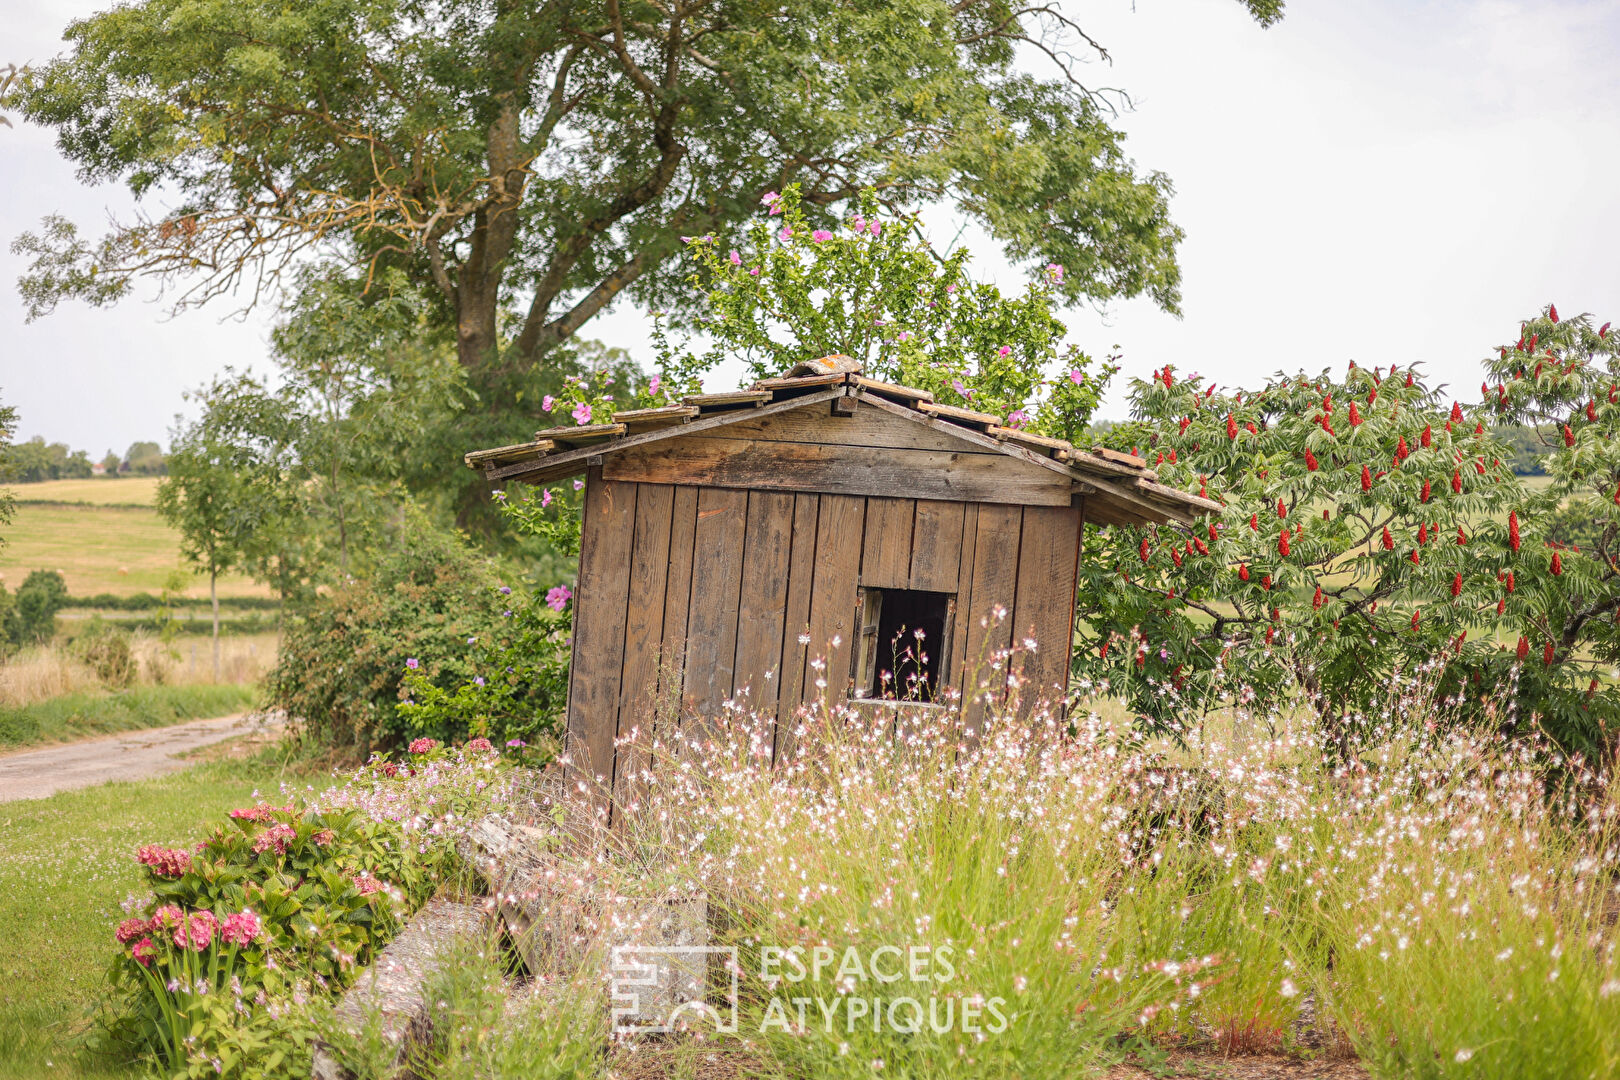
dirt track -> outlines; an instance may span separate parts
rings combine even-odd
[[[44,797],[63,791],[118,780],[138,780],[183,769],[191,763],[177,756],[240,734],[264,733],[280,727],[279,721],[258,713],[243,713],[220,718],[191,721],[166,727],[143,730],[0,756],[0,802]]]

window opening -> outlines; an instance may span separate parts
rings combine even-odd
[[[944,667],[948,636],[954,613],[954,595],[915,590],[866,588],[860,591],[860,639],[856,657],[854,697],[865,699],[874,698],[933,702],[940,691],[940,673]]]

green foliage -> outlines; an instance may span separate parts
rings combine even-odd
[[[478,812],[499,760],[492,753],[449,759],[442,750],[428,749],[404,769],[378,761],[321,804],[258,805],[235,810],[197,849],[144,847],[138,853],[152,893],[138,915],[118,925],[119,953],[112,964],[111,981],[121,996],[110,1034],[129,1050],[154,1055],[182,1075],[282,1076],[299,1067],[315,1032],[312,1014],[298,1007],[306,997],[327,998],[347,987],[414,910],[456,873],[459,861],[453,840],[437,829],[421,837],[408,834],[399,817],[424,813],[447,821]]]
[[[129,447],[120,466],[120,471],[125,471],[137,475],[164,475],[166,471],[166,459],[158,443],[149,441],[137,441]]]
[[[18,646],[47,643],[55,636],[57,628],[56,614],[64,605],[67,598],[67,587],[61,575],[54,571],[36,570],[31,572],[18,589],[8,612],[5,628],[6,636],[12,644]]]
[[[520,744],[538,747],[534,753],[550,752],[560,741],[568,688],[569,654],[568,639],[572,629],[572,612],[568,608],[570,590],[563,586],[554,587],[548,600],[503,586],[496,591],[508,602],[500,622],[483,635],[467,639],[467,647],[454,663],[423,663],[420,657],[407,658],[403,681],[404,700],[399,706],[400,717],[413,735],[455,742],[470,736],[488,738],[499,744]]]
[[[187,576],[180,571],[180,578],[173,591],[174,595],[157,595],[144,591],[128,594],[100,593],[84,596],[68,596],[61,605],[65,609],[95,609],[134,612],[151,611],[156,612],[166,608],[206,608],[211,604],[206,597],[192,597],[179,594],[187,587]],[[273,597],[251,596],[235,596],[226,601],[230,607],[242,610],[273,612],[280,609],[282,601]]]
[[[9,452],[17,421],[17,414],[15,408],[0,404],[0,463],[4,462]],[[15,500],[13,492],[5,488],[0,488],[0,528],[10,524],[14,512]],[[9,479],[4,471],[0,471],[0,484]],[[6,541],[4,534],[0,532],[0,546],[4,545]]]
[[[71,650],[74,657],[91,668],[102,683],[111,689],[120,689],[128,686],[134,677],[135,667],[128,630],[96,617],[72,639]]]
[[[1066,328],[1052,313],[1068,277],[1062,265],[1050,264],[1019,298],[1004,298],[995,286],[971,281],[967,275],[968,251],[959,248],[940,262],[921,239],[915,219],[882,218],[875,192],[864,192],[852,216],[834,228],[818,228],[808,215],[798,185],[790,185],[779,195],[767,195],[768,213],[750,227],[745,245],[723,252],[715,236],[689,238],[689,249],[700,270],[692,279],[708,305],[702,328],[712,344],[700,367],[740,355],[758,378],[780,375],[795,363],[840,353],[862,361],[866,375],[932,391],[939,401],[1012,417],[1013,424],[1026,423],[1037,396],[1052,388],[1042,416],[1047,427],[1083,428],[1114,368],[1088,374],[1091,360],[1073,347],[1061,348]]]
[[[12,480],[25,483],[59,479],[86,478],[91,477],[91,466],[85,451],[73,451],[64,443],[47,444],[43,438],[37,436],[27,442],[5,446],[0,452],[0,473]]]
[[[1556,431],[1538,430],[1527,426],[1505,424],[1497,426],[1496,435],[1511,452],[1511,457],[1506,459],[1514,472],[1522,476],[1539,476],[1545,474],[1545,459],[1557,443],[1558,435]]]
[[[139,889],[146,873],[131,856],[138,845],[155,840],[180,845],[206,831],[233,806],[252,805],[255,787],[274,791],[279,783],[320,779],[291,769],[280,747],[247,757],[203,762],[153,778],[73,789],[45,798],[0,803],[0,833],[5,836],[6,858],[0,861],[0,924],[8,928],[6,959],[0,963],[0,1076],[8,1080],[33,1080],[47,1076],[89,1080],[128,1080],[148,1073],[99,1039],[98,1004],[104,999],[110,951],[109,920],[118,917],[120,901]]]
[[[290,449],[289,432],[278,401],[248,376],[227,373],[200,394],[205,407],[200,418],[177,432],[167,463],[168,477],[158,488],[156,504],[163,517],[181,533],[181,554],[211,578],[247,563],[258,569],[273,562],[288,529],[297,523],[291,504],[296,500],[287,480]]]
[[[1145,295],[1174,310],[1180,289],[1167,177],[1137,172],[1111,122],[1117,94],[1087,89],[1079,67],[1104,51],[1063,13],[994,1],[816,2],[784,14],[766,6],[635,10],[553,1],[505,8],[454,0],[425,14],[400,0],[336,0],[313,7],[219,0],[141,0],[71,24],[72,53],[26,76],[20,104],[28,120],[57,130],[61,149],[92,180],[122,179],[134,192],[173,191],[176,209],[88,240],[58,216],[15,243],[33,261],[21,287],[32,315],[69,296],[107,304],[126,296],[139,275],[188,285],[181,304],[264,287],[316,245],[370,274],[398,269],[435,294],[440,326],[453,329],[460,365],[470,370],[533,365],[627,288],[641,302],[686,304],[672,260],[680,235],[719,230],[745,217],[765,191],[799,180],[819,213],[872,185],[893,208],[949,198],[986,227],[1016,262],[1070,267],[1060,292],[1067,299]],[[1246,0],[1262,25],[1281,13],[1277,0]],[[1056,68],[1031,74],[1021,46],[1036,47]]]
[[[381,554],[367,577],[343,580],[289,621],[277,666],[266,679],[269,701],[304,721],[317,742],[368,748],[395,744],[411,737],[411,729],[398,712],[408,660],[416,659],[449,688],[472,680],[477,674],[468,657],[468,642],[498,634],[509,610],[495,563],[473,551],[459,536],[435,530],[414,512],[408,519],[396,547]]]
[[[1295,681],[1306,688],[1335,739],[1374,722],[1398,672],[1436,669],[1443,693],[1469,715],[1512,726],[1538,723],[1569,749],[1611,751],[1620,702],[1598,688],[1620,659],[1620,577],[1613,560],[1620,528],[1620,453],[1612,437],[1620,428],[1620,367],[1613,344],[1582,317],[1559,324],[1544,316],[1525,327],[1557,350],[1556,361],[1506,349],[1493,372],[1504,381],[1483,406],[1466,409],[1429,391],[1411,370],[1351,368],[1344,377],[1298,375],[1253,392],[1225,393],[1168,369],[1132,386],[1132,408],[1140,422],[1107,433],[1116,446],[1144,446],[1166,482],[1205,491],[1225,504],[1224,513],[1186,533],[1168,529],[1092,531],[1082,563],[1081,614],[1090,623],[1074,665],[1086,678],[1112,678],[1146,717],[1167,725],[1187,701],[1210,705],[1221,673],[1235,677],[1247,698],[1273,701]],[[1569,445],[1547,459],[1553,485],[1535,492],[1519,484],[1490,425],[1499,419],[1536,426],[1570,422]]]

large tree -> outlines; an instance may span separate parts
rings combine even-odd
[[[59,130],[59,145],[89,180],[123,179],[137,195],[160,188],[174,209],[117,224],[95,241],[57,217],[15,245],[34,260],[21,285],[32,316],[67,296],[112,303],[145,274],[177,288],[182,305],[228,294],[257,299],[291,264],[314,255],[343,257],[369,273],[388,266],[432,284],[464,368],[493,374],[532,366],[627,288],[638,300],[680,307],[679,236],[718,231],[754,210],[765,193],[797,181],[812,212],[829,214],[865,187],[876,187],[891,209],[946,198],[975,218],[1023,265],[1063,264],[1068,299],[1145,295],[1174,310],[1179,280],[1165,175],[1137,172],[1110,120],[1122,96],[1092,85],[1083,64],[1108,54],[1056,5],[987,0],[817,0],[791,7],[754,0],[308,0],[138,0],[70,25],[71,53],[31,73],[19,98],[26,118]],[[1282,0],[1240,0],[1263,26],[1280,17]]]

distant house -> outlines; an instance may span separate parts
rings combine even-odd
[[[866,379],[849,358],[829,356],[742,391],[689,397],[682,405],[617,414],[612,423],[539,431],[530,443],[471,452],[465,461],[491,482],[544,484],[582,473],[587,477],[568,704],[568,740],[575,763],[612,781],[616,741],[650,718],[655,697],[671,695],[693,714],[712,717],[731,698],[777,721],[774,753],[785,754],[794,711],[821,696],[880,707],[884,698],[949,703],[960,692],[972,718],[984,705],[972,684],[984,659],[1031,638],[1040,645],[1021,659],[1023,700],[1061,696],[1067,682],[1082,524],[1189,523],[1220,505],[1165,485],[1140,457],[1085,449],[1004,426],[1002,417],[936,404],[928,392]]]
[[[91,477],[103,477],[107,475],[107,467],[102,462],[95,462],[91,464]]]

